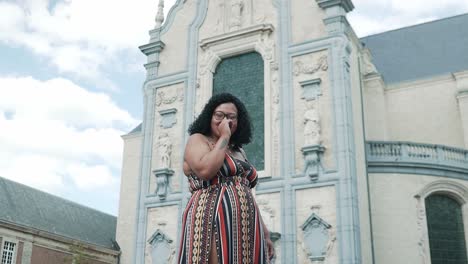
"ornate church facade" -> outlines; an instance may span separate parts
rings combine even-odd
[[[120,263],[175,263],[180,238],[181,214],[190,196],[182,167],[184,146],[188,137],[187,129],[212,94],[228,91],[242,99],[254,121],[254,139],[245,151],[260,173],[259,183],[255,190],[257,203],[276,247],[276,263],[449,263],[445,260],[466,261],[468,220],[468,50],[468,14],[358,39],[345,16],[355,8],[350,0],[281,1],[277,0],[177,0],[164,22],[160,0],[155,29],[150,30],[150,42],[139,48],[147,57],[145,81],[143,85],[144,115],[142,124],[124,137],[124,147],[119,214],[117,224],[117,241],[122,251]],[[452,249],[450,257],[444,253]]]

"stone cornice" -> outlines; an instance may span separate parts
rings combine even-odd
[[[316,0],[320,8],[325,9],[336,6],[341,6],[347,12],[349,12],[353,10],[354,8],[354,6],[351,0]]]
[[[210,46],[225,42],[230,39],[237,38],[243,38],[254,35],[259,35],[265,32],[269,33],[273,32],[274,28],[273,25],[269,24],[262,24],[258,25],[239,30],[231,32],[217,36],[204,39],[200,41],[200,47],[204,50]]]
[[[157,53],[163,50],[165,46],[164,42],[160,41],[154,41],[156,42],[151,42],[147,44],[141,46],[138,48],[142,51],[141,52],[148,56],[152,54]]]

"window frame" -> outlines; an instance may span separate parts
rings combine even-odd
[[[264,24],[240,30],[235,33],[224,34],[217,37],[210,38],[200,41],[199,52],[199,59],[197,73],[197,84],[195,108],[195,113],[200,113],[202,108],[212,95],[213,91],[213,75],[218,65],[223,59],[251,52],[256,52],[260,54],[263,60],[264,68],[264,87],[263,91],[264,95],[264,170],[258,171],[259,178],[274,176],[279,174],[279,138],[275,138],[272,130],[280,130],[274,121],[271,109],[278,108],[275,104],[273,96],[278,93],[279,85],[277,80],[272,80],[272,76],[277,69],[277,63],[275,57],[273,26],[270,24]],[[277,131],[276,137],[279,137],[279,131]]]
[[[8,237],[3,236],[0,250],[0,263],[1,263],[3,256],[4,251],[4,247],[6,242],[15,244],[15,246],[13,250],[12,262],[7,264],[16,264],[17,254],[19,245],[19,241],[15,239]]]
[[[418,228],[420,232],[419,236],[420,236],[418,243],[420,256],[424,259],[424,263],[431,263],[429,239],[429,232],[427,222],[427,218],[425,202],[427,197],[435,194],[448,196],[458,202],[461,208],[465,235],[465,240],[466,252],[468,256],[468,188],[458,182],[446,180],[439,180],[428,184],[419,192],[414,196],[417,201],[417,216]]]

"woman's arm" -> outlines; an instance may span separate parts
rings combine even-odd
[[[215,129],[218,131],[212,131],[213,134],[219,136],[212,150],[207,144],[207,140],[205,136],[201,134],[193,134],[189,139],[186,146],[184,157],[185,162],[189,165],[190,169],[200,178],[204,180],[209,180],[213,178],[221,167],[223,163],[231,135],[230,120],[224,118]]]

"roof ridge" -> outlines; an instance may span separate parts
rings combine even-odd
[[[379,35],[397,31],[409,29],[410,28],[422,26],[428,24],[440,22],[444,20],[454,19],[455,18],[463,16],[468,16],[468,13],[461,13],[463,14],[453,15],[454,16],[445,17],[434,20],[427,21],[411,25],[406,26],[399,28],[389,30],[373,34],[368,35],[363,37],[360,37],[361,40],[369,37],[373,37]]]
[[[113,215],[85,205],[64,198],[57,195],[52,194],[38,189],[27,185],[25,184],[14,181],[5,177],[0,176],[0,181],[2,180],[21,186],[21,187],[30,189],[36,192],[41,193],[54,198],[57,199],[65,201],[67,203],[71,204],[76,205],[83,208],[94,211],[98,213],[106,215],[117,218],[118,217]]]

